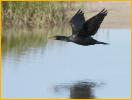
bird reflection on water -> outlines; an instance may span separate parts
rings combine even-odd
[[[87,82],[79,82],[81,83],[77,83],[73,85],[70,89],[70,98],[74,98],[72,99],[77,98],[79,99],[84,98],[95,98],[94,94],[93,93],[93,87],[96,85],[92,83],[91,84]]]
[[[62,85],[56,85],[54,88],[55,92],[59,92],[63,90],[68,90],[69,92],[69,98],[76,99],[90,99],[95,98],[94,89],[95,88],[98,86],[101,86],[102,84],[103,83],[99,83],[99,84],[95,82],[88,82],[84,81],[80,81],[72,84],[70,84],[66,85],[68,84]]]

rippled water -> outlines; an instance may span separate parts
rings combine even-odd
[[[49,40],[48,39],[47,44],[43,44],[38,47],[29,47],[28,50],[24,51],[20,53],[14,48],[12,52],[6,53],[6,55],[3,54],[3,64],[2,68],[3,72],[2,75],[3,83],[2,87],[3,97],[10,98],[59,98],[69,98],[69,90],[65,90],[59,94],[54,91],[54,86],[64,84],[70,84],[78,81],[82,81],[89,80],[95,82],[102,82],[105,84],[101,87],[97,88],[95,86],[93,94],[98,98],[128,98],[130,95],[129,89],[130,87],[130,35],[130,29],[101,29],[98,33],[94,38],[101,41],[108,42],[110,45],[103,45],[83,46],[72,43],[62,42],[63,41]]]

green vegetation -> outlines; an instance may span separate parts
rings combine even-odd
[[[47,41],[47,37],[59,34],[62,35],[68,35],[71,26],[67,27],[68,20],[71,18],[72,13],[70,12],[76,8],[77,7],[71,4],[73,3],[67,2],[2,2],[2,46],[3,55],[6,54],[8,54],[10,52],[14,52],[18,54],[29,49],[29,48],[33,48],[40,47],[46,45]]]
[[[64,22],[66,22],[67,18],[67,12],[70,10],[68,10],[71,6],[70,7],[70,3],[48,2],[4,2],[2,3],[3,5],[3,27],[6,28],[4,27],[10,28],[14,27],[21,28],[25,27],[29,28],[40,27],[38,28],[45,27],[56,25],[59,25],[63,23]]]

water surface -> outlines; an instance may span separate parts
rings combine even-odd
[[[130,96],[130,69],[130,29],[102,29],[93,37],[98,40],[109,43],[109,45],[103,45],[83,46],[72,43],[65,42],[53,40],[48,40],[44,45],[42,42],[40,46],[35,46],[27,47],[28,49],[18,53],[17,47],[10,52],[9,51],[4,54],[2,59],[3,63],[2,84],[3,82],[2,88],[2,92],[3,92],[2,96],[6,98],[69,98],[69,90],[61,93],[55,93],[53,88],[55,85],[67,83],[72,83],[78,81],[84,80],[88,80],[98,82],[103,82],[105,83],[103,87],[97,88],[94,89],[94,95],[98,98],[129,98]],[[33,45],[36,42],[32,42]]]

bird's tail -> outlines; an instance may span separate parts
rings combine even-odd
[[[97,44],[109,45],[109,43],[101,42],[98,41]]]

